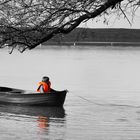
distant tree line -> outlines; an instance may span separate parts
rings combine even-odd
[[[75,43],[80,44],[88,44],[88,42],[92,44],[91,42],[93,42],[94,45],[94,42],[127,42],[140,43],[140,29],[117,29],[119,28],[113,29],[114,28],[106,29],[100,29],[82,28],[76,28],[76,29],[71,32],[71,33],[64,35],[57,35],[53,38],[48,41],[47,41],[42,44],[47,45],[70,45]]]

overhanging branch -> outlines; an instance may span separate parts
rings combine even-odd
[[[92,12],[88,13],[85,14],[80,17],[79,17],[76,19],[68,22],[60,27],[56,29],[48,35],[35,44],[29,47],[31,48],[28,49],[32,49],[34,48],[38,45],[50,39],[57,34],[61,33],[66,34],[70,32],[76,28],[78,25],[79,27],[79,24],[85,20],[90,20],[88,19],[94,18],[98,16],[104,12],[105,11],[112,6],[116,5],[116,4],[121,2],[123,0],[109,0],[104,4],[99,7],[99,8]],[[68,28],[66,27],[69,26]]]
[[[38,1],[31,0],[30,1],[25,3],[24,0],[22,5],[19,1],[11,0],[6,0],[3,2],[7,2],[2,6],[1,6],[0,10],[2,13],[0,17],[0,27],[1,25],[0,34],[1,38],[0,43],[1,45],[6,44],[15,47],[15,45],[22,45],[20,46],[24,49],[21,50],[24,51],[28,48],[28,49],[32,49],[39,45],[40,44],[49,40],[58,34],[67,34],[69,33],[77,27],[84,21],[98,17],[99,15],[106,14],[106,10],[110,8],[116,8],[122,12],[129,22],[130,23],[129,19],[127,17],[121,7],[117,7],[115,6],[125,0],[87,0],[81,1],[83,0],[74,1],[58,0],[54,2],[53,0],[51,1],[46,1],[42,0]],[[133,2],[128,0],[125,5],[126,5],[126,7]],[[134,0],[137,5],[138,1],[139,0]],[[9,8],[5,7],[8,6]]]

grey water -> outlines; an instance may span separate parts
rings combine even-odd
[[[32,140],[30,139],[39,140],[117,140],[140,140],[140,62],[140,48],[137,48],[133,47],[97,47],[89,48],[87,47],[83,48],[70,48],[36,49],[22,53],[22,54],[15,50],[11,56],[6,49],[0,50],[0,86],[4,86],[30,90],[36,90],[37,84],[41,79],[45,75],[50,77],[54,89],[58,90],[69,89],[63,108],[53,107],[33,107],[11,106],[0,105],[0,140]]]

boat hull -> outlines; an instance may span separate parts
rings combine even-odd
[[[65,99],[67,91],[68,90],[59,91],[55,91],[53,90],[52,92],[48,93],[42,93],[28,92],[27,94],[27,91],[16,89],[8,88],[13,90],[9,91],[2,91],[1,89],[3,88],[0,88],[0,100],[0,104],[11,104],[26,105],[30,105],[47,106],[63,106]]]

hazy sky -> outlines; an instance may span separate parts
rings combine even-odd
[[[132,17],[130,17],[132,16],[128,17],[132,24],[132,27],[127,20],[123,18],[120,19],[116,19],[116,17],[112,17],[108,25],[104,24],[103,25],[103,21],[101,18],[101,21],[96,22],[96,20],[91,20],[85,23],[86,24],[81,24],[80,27],[96,28],[130,28],[134,29],[132,28],[140,29],[140,10],[138,11],[137,12],[133,20],[133,23],[132,21]]]

